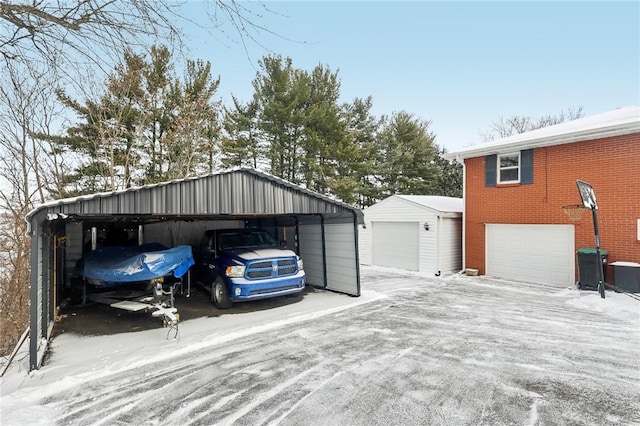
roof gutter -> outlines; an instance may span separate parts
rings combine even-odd
[[[525,149],[551,146],[612,137],[625,135],[635,133],[640,133],[640,122],[631,122],[622,125],[618,124],[596,129],[588,129],[581,131],[549,136],[526,138],[509,143],[494,143],[484,144],[461,151],[442,154],[445,159],[460,162],[464,159]],[[513,138],[524,137],[524,134],[512,136]]]

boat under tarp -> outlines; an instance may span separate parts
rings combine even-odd
[[[183,245],[170,248],[158,243],[150,243],[137,246],[120,246],[102,247],[87,253],[79,263],[77,270],[80,275],[97,287],[113,287],[128,283],[148,281],[169,275],[178,278],[182,277],[194,263],[191,246]]]

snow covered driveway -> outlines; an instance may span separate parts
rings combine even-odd
[[[640,302],[612,292],[603,301],[596,293],[487,279],[456,276],[437,278],[379,268],[362,267],[362,298],[319,292],[294,305],[250,315],[200,319],[181,323],[181,340],[163,342],[164,330],[86,338],[62,335],[54,340],[52,358],[42,369],[27,376],[17,372],[2,381],[2,425],[55,424],[268,425],[621,425],[640,424]]]

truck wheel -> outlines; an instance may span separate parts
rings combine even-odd
[[[232,306],[232,302],[229,297],[228,292],[227,286],[224,280],[219,276],[212,284],[211,299],[215,306],[219,309],[227,309]]]

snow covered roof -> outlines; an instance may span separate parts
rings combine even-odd
[[[458,151],[445,154],[444,157],[450,160],[461,160],[485,155],[502,153],[510,151],[578,142],[635,133],[640,133],[640,106],[627,106],[603,113],[566,122],[538,129],[466,148]]]
[[[442,196],[409,195],[395,195],[395,196],[441,212],[454,212],[463,213],[463,199],[459,198]]]

